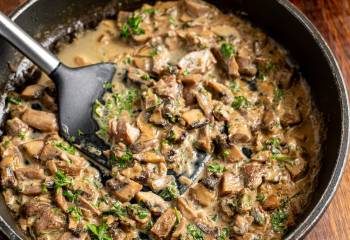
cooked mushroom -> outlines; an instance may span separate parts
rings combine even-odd
[[[194,186],[195,187],[190,188],[190,193],[192,197],[202,205],[205,207],[207,207],[211,205],[214,202],[215,196],[214,192],[211,191],[202,184],[200,183],[199,183]]]
[[[186,55],[180,60],[178,64],[181,69],[186,70],[190,73],[194,74],[199,73],[203,74],[207,72],[216,62],[216,61],[211,51],[206,49],[207,50],[204,50],[192,52]]]
[[[244,187],[244,179],[239,175],[235,175],[231,173],[224,173],[222,179],[221,184],[220,195],[223,196],[228,195],[235,194],[241,191]]]
[[[141,202],[142,202],[154,213],[158,215],[159,215],[163,212],[169,207],[169,203],[164,200],[164,199],[157,195],[152,192],[138,192],[136,195],[136,199]]]
[[[203,126],[207,124],[208,122],[207,118],[205,118],[205,117],[201,110],[197,109],[193,109],[183,113],[182,117],[186,122],[190,128],[198,128]]]
[[[47,132],[55,131],[59,128],[58,127],[56,119],[56,116],[52,113],[30,109],[27,109],[24,113],[21,118],[23,122],[27,123],[30,126],[39,130]]]
[[[134,181],[122,176],[118,176],[120,177],[109,179],[106,183],[116,198],[121,201],[124,202],[130,201],[137,193],[141,191],[142,187],[143,186]]]
[[[151,229],[151,231],[156,237],[161,238],[166,238],[170,233],[176,222],[177,217],[173,209],[172,208],[168,208],[157,220],[157,221],[153,226]]]

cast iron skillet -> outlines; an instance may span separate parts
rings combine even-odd
[[[319,176],[318,185],[309,207],[297,226],[289,232],[286,239],[301,239],[314,225],[328,206],[335,192],[340,180],[347,160],[349,137],[349,105],[344,80],[335,59],[321,35],[309,21],[294,7],[286,0],[212,0],[212,2],[224,11],[237,11],[242,12],[256,25],[264,29],[269,34],[288,49],[293,57],[299,64],[302,72],[311,87],[312,94],[319,110],[323,113],[327,128],[326,139],[323,145],[322,167]],[[14,13],[11,17],[31,35],[36,37],[47,45],[54,46],[56,41],[63,38],[68,39],[72,32],[79,30],[85,26],[90,27],[104,17],[112,17],[116,9],[134,9],[146,1],[138,0],[32,0]],[[30,66],[12,47],[0,39],[0,93],[4,94],[11,85],[23,86],[24,82],[33,77],[28,77]],[[24,235],[18,228],[15,221],[6,206],[2,198],[0,198],[0,228],[11,240],[25,239]],[[17,72],[11,75],[10,66],[19,66]],[[5,98],[1,98],[2,104]]]

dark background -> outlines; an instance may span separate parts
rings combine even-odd
[[[309,17],[312,22],[317,26],[327,41],[337,58],[342,69],[345,78],[349,87],[350,75],[350,66],[348,63],[350,59],[350,0],[289,0],[294,4]],[[319,222],[306,238],[306,240],[350,240],[350,187],[348,187],[350,182],[350,165],[348,164],[341,183],[335,197],[327,210]],[[0,10],[9,13],[27,0],[0,0]],[[0,240],[7,239],[0,234]]]

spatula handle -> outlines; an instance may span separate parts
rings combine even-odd
[[[0,36],[4,37],[7,41],[15,47],[33,62],[41,68],[45,73],[49,75],[51,73],[59,66],[60,62],[54,55],[44,48],[15,23],[4,14],[0,12]]]

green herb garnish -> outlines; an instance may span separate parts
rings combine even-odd
[[[221,54],[225,57],[224,58],[228,59],[235,54],[235,48],[232,44],[228,43],[223,43],[221,46],[220,50]]]
[[[199,229],[196,225],[192,224],[188,224],[187,227],[187,233],[191,236],[193,240],[204,240],[204,234],[201,229]]]
[[[148,74],[144,74],[146,75],[141,76],[141,79],[146,81],[150,80],[150,76]]]
[[[113,88],[113,84],[110,82],[106,82],[103,84],[103,88],[107,90],[109,90]]]
[[[133,157],[132,153],[128,147],[126,151],[119,159],[118,157],[118,164],[120,168],[126,168],[128,164],[132,161]]]
[[[179,193],[176,182],[172,182],[169,186],[164,189],[159,195],[160,196],[164,199],[168,201],[176,199],[179,195]]]
[[[279,88],[276,88],[274,91],[274,100],[277,102],[281,101],[283,99],[284,95],[284,90]]]
[[[120,36],[123,38],[128,38],[131,34],[134,35],[141,35],[145,33],[145,30],[140,27],[140,25],[142,21],[142,17],[140,16],[131,16],[133,17],[129,17],[126,23],[122,25]]]
[[[246,97],[242,96],[235,96],[234,101],[232,103],[232,107],[237,110],[240,109],[249,107],[251,104],[247,99]]]
[[[80,208],[76,206],[72,206],[67,209],[68,213],[70,213],[75,220],[80,221],[82,216],[82,213]]]
[[[158,11],[158,10],[151,8],[143,10],[143,13],[152,15],[153,14],[157,13]]]
[[[126,209],[122,207],[121,203],[118,201],[114,203],[112,209],[108,212],[118,217],[125,217],[127,215],[127,211]]]
[[[263,202],[268,198],[266,196],[260,193],[258,193],[256,197],[256,198],[259,202]]]
[[[54,180],[54,185],[55,189],[59,189],[60,188],[65,187],[72,184],[72,179],[66,175],[63,171],[59,170],[58,170],[55,175]]]
[[[154,57],[157,55],[158,55],[158,50],[157,49],[153,49],[149,54],[149,56],[153,58]]]
[[[106,224],[102,224],[98,226],[94,224],[87,224],[87,227],[90,232],[92,236],[93,240],[112,240],[112,239],[109,235],[107,229],[108,231],[108,225]]]
[[[273,231],[278,232],[282,232],[282,233],[286,231],[287,229],[287,225],[286,227],[285,223],[288,218],[288,214],[285,210],[279,209],[278,209],[274,211],[271,216],[271,222]]]
[[[225,167],[222,165],[218,163],[210,163],[207,167],[208,171],[214,173],[219,173],[219,174],[224,172],[225,171]]]
[[[53,145],[58,148],[64,151],[73,155],[76,153],[76,149],[74,147],[67,144],[63,142],[59,141],[55,141],[54,143],[53,141]]]
[[[149,212],[145,209],[140,206],[141,205],[135,204],[130,204],[132,205],[128,205],[127,207],[132,213],[134,215],[138,216],[139,219],[144,219],[148,217],[149,216]]]
[[[172,16],[169,16],[168,20],[169,18],[169,23],[172,25],[176,25],[176,21]]]
[[[11,104],[18,105],[23,102],[22,101],[20,98],[11,97],[7,97],[7,102]]]
[[[70,191],[66,190],[65,191],[64,189],[63,194],[70,202],[75,202],[80,194],[83,192],[79,190],[74,193]]]
[[[223,228],[220,233],[220,236],[219,234],[218,240],[225,240],[229,239],[230,232],[228,228]]]

